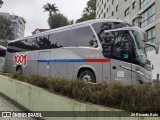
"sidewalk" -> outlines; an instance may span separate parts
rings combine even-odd
[[[4,111],[23,111],[21,110],[5,99],[1,96],[0,97],[0,110],[1,112],[0,111],[0,115],[2,111],[3,112]],[[16,117],[14,118],[0,118],[0,120],[34,120],[36,119],[30,118],[20,118]]]

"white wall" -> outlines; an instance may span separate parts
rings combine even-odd
[[[152,74],[153,74],[153,79],[156,79],[156,75],[159,74],[160,74],[160,53],[158,54],[156,54],[154,50],[147,53],[147,54],[152,63],[154,67]]]

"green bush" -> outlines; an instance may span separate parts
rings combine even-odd
[[[110,107],[121,109],[133,112],[135,111],[144,112],[156,111],[160,111],[160,89],[157,85],[153,86],[149,85],[124,85],[120,83],[102,84],[94,84],[86,83],[80,80],[66,80],[62,78],[54,78],[50,79],[45,77],[38,76],[36,75],[24,76],[19,73],[15,73],[12,77],[12,78],[25,82],[29,83],[36,86],[44,88],[50,91],[51,92],[60,94],[68,97],[87,102],[89,102],[105,106]]]

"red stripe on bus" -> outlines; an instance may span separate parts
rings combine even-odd
[[[85,59],[85,62],[110,62],[110,59]]]

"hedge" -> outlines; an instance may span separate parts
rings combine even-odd
[[[29,83],[36,86],[41,87],[51,92],[70,97],[71,98],[79,100],[105,106],[124,110],[132,112],[155,112],[160,111],[160,89],[158,86],[154,85],[124,85],[120,83],[100,84],[92,84],[86,83],[80,80],[67,80],[60,78],[50,78],[42,77],[37,75],[23,76],[19,73],[15,73],[12,77],[12,78],[25,82]]]

